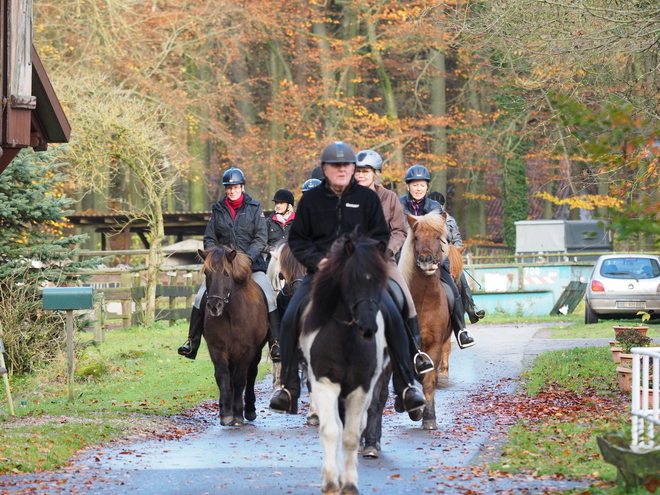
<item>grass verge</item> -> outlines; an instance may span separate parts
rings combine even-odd
[[[497,406],[501,410],[500,414],[508,414],[517,420],[510,429],[507,443],[503,446],[500,460],[489,465],[494,472],[525,473],[535,476],[555,476],[591,480],[592,484],[588,492],[581,490],[565,492],[599,494],[648,493],[644,489],[628,492],[615,485],[617,468],[603,461],[595,438],[609,431],[621,431],[629,435],[630,431],[629,408],[630,398],[618,391],[615,368],[608,347],[592,347],[548,352],[538,356],[531,369],[524,374],[524,390],[515,397],[502,398],[502,403]]]
[[[160,430],[167,426],[173,416],[188,410],[207,400],[217,400],[219,394],[213,375],[213,367],[204,342],[195,362],[177,355],[176,349],[187,337],[187,323],[170,327],[159,324],[115,330],[106,333],[105,342],[97,346],[88,346],[77,363],[77,370],[87,366],[95,373],[76,380],[73,401],[68,400],[68,389],[66,383],[66,363],[62,361],[29,376],[12,377],[10,381],[16,416],[10,416],[7,401],[0,402],[0,473],[30,472],[55,468],[65,465],[70,457],[83,447],[143,434],[146,431]],[[77,338],[82,341],[89,340],[90,334],[80,333]],[[264,377],[268,369],[263,363],[258,380]]]

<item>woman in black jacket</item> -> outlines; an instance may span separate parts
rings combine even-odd
[[[212,215],[207,225],[204,237],[204,249],[218,245],[231,246],[249,257],[252,263],[252,277],[262,289],[268,304],[270,333],[269,343],[273,360],[279,360],[279,348],[277,344],[277,335],[279,334],[280,320],[272,287],[266,275],[267,264],[261,254],[266,247],[268,235],[265,217],[259,201],[253,199],[244,192],[245,176],[239,168],[231,168],[223,174],[223,183],[226,195],[212,206]],[[203,283],[195,299],[191,315],[188,339],[184,345],[178,348],[178,353],[190,359],[195,359],[201,340],[203,330],[204,308],[203,299],[207,288]]]
[[[293,221],[295,217],[295,213],[293,209],[294,203],[294,197],[292,192],[286,189],[280,189],[274,195],[272,200],[275,204],[274,212],[266,220],[268,236],[266,250],[267,256],[266,261],[270,262],[270,254],[278,242],[284,239],[288,238],[289,232]]]

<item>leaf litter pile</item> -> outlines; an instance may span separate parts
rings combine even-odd
[[[479,426],[485,422],[492,424],[477,462],[464,468],[437,465],[437,473],[444,473],[448,493],[457,492],[469,495],[482,493],[478,487],[481,480],[494,481],[501,478],[547,481],[549,486],[543,493],[556,493],[556,489],[551,486],[553,481],[576,479],[590,483],[592,487],[608,487],[613,485],[602,480],[598,471],[582,472],[578,476],[567,474],[564,468],[564,459],[577,453],[577,461],[584,466],[587,460],[597,460],[601,457],[594,438],[598,433],[594,425],[612,425],[613,419],[627,419],[631,399],[625,394],[604,394],[596,388],[586,388],[578,393],[556,385],[549,385],[535,396],[529,396],[520,392],[513,395],[507,393],[504,386],[510,379],[504,379],[499,383],[491,386],[479,385],[479,390],[470,393],[466,402],[456,405],[454,426],[440,428],[431,434],[439,438],[439,445],[446,450],[457,449],[467,438],[483,436],[485,430]],[[544,441],[554,446],[554,452],[548,452],[541,442],[530,446],[529,451],[511,453],[504,445],[511,434],[515,436],[517,428],[542,435]],[[495,490],[499,493],[539,493],[539,488],[527,489],[521,486],[511,489]],[[564,426],[585,430],[578,434],[565,434]],[[546,467],[541,470],[535,463],[535,459],[544,460]],[[489,464],[499,465],[499,469],[488,469]],[[577,490],[582,495],[589,495],[590,491]],[[464,486],[456,485],[456,480],[465,482]],[[509,460],[508,464],[502,464],[503,457]],[[522,458],[515,463],[516,454]],[[452,440],[459,442],[452,446]],[[445,493],[441,487],[438,493]]]

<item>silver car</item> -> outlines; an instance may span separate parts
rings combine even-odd
[[[622,318],[635,317],[639,311],[644,311],[652,314],[656,313],[660,314],[660,257],[655,255],[635,254],[601,255],[596,262],[588,282],[585,294],[585,324],[598,323],[599,318]]]

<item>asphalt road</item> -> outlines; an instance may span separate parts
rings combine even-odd
[[[316,427],[306,426],[307,396],[302,397],[300,414],[293,416],[273,413],[266,408],[271,390],[269,381],[260,383],[257,395],[258,420],[241,427],[222,427],[216,417],[209,427],[176,440],[151,440],[130,445],[108,446],[81,454],[69,468],[58,472],[27,476],[0,476],[0,493],[171,494],[194,494],[217,493],[235,495],[253,493],[306,495],[320,493],[322,454]],[[547,350],[592,345],[607,345],[607,339],[585,340],[560,340],[537,338],[543,335],[540,324],[508,325],[479,325],[470,326],[478,344],[471,348],[460,351],[454,344],[450,361],[450,377],[435,394],[439,430],[432,432],[421,430],[421,423],[412,423],[406,414],[394,414],[391,397],[383,421],[383,449],[378,460],[359,459],[359,485],[361,493],[401,494],[440,493],[484,494],[491,493],[547,493],[587,485],[579,481],[544,480],[530,477],[493,477],[482,469],[501,443],[507,424],[498,424],[497,420],[471,416],[464,406],[469,396],[494,387],[508,394],[514,391],[523,368],[538,354]]]

